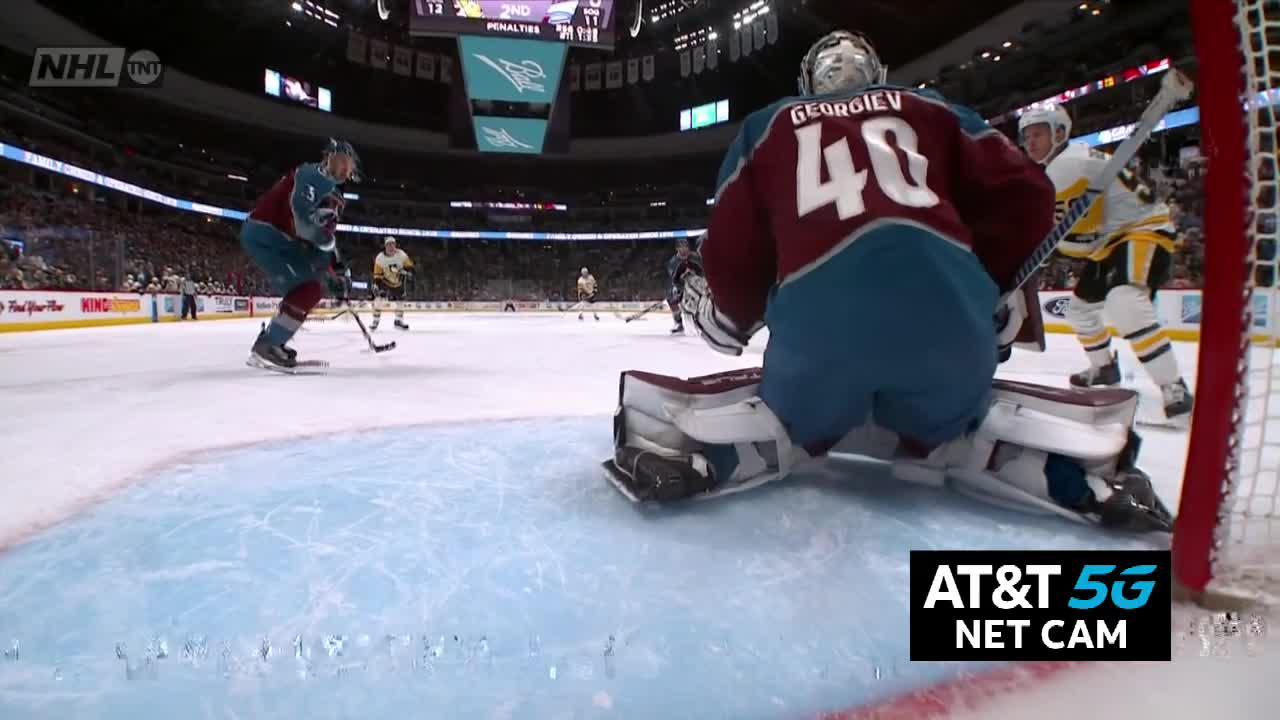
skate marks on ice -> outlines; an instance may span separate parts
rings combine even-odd
[[[717,501],[663,509],[635,508],[599,477],[598,462],[611,451],[607,418],[433,426],[236,449],[163,471],[151,481],[0,556],[0,718],[253,717],[257,718],[420,717],[427,707],[444,717],[668,717],[797,718],[871,702],[974,669],[963,665],[907,663],[908,550],[930,548],[1143,546],[1138,542],[1051,519],[1028,517],[874,476],[812,475]]]

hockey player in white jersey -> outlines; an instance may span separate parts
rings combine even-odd
[[[402,305],[405,289],[404,284],[408,273],[414,266],[412,261],[404,250],[398,248],[394,237],[388,235],[384,241],[384,250],[376,256],[373,269],[374,298],[373,305],[373,320],[370,326],[370,330],[376,330],[379,324],[384,303],[392,306],[395,312],[394,326],[401,330],[408,330],[409,326],[404,322],[404,311]]]
[[[577,291],[579,304],[589,304],[593,305],[595,303],[598,289],[597,281],[586,266],[580,270],[580,275],[577,281]],[[600,318],[593,308],[593,315],[595,320],[599,322]],[[581,311],[577,317],[581,321],[585,318]]]
[[[1108,319],[1128,343],[1162,393],[1166,419],[1176,423],[1189,421],[1193,399],[1182,377],[1167,332],[1157,318],[1152,299],[1169,277],[1178,245],[1169,209],[1130,170],[1124,170],[1086,217],[1079,222],[1058,249],[1065,256],[1085,259],[1085,265],[1065,314],[1088,357],[1091,367],[1070,377],[1072,386],[1119,385],[1121,375],[1107,325]],[[1070,142],[1071,119],[1064,109],[1056,107],[1024,113],[1019,122],[1020,140],[1031,159],[1042,164],[1054,184],[1060,214],[1088,188],[1090,179],[1098,174],[1110,156],[1083,144]]]

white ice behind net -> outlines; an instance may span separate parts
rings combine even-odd
[[[1213,560],[1213,590],[1268,596],[1273,602],[1280,594],[1280,371],[1276,345],[1280,338],[1280,309],[1277,305],[1277,145],[1277,94],[1274,89],[1280,88],[1280,3],[1275,0],[1236,0],[1245,62],[1246,108],[1251,207],[1247,225],[1253,270],[1246,292],[1246,312],[1253,315],[1241,344],[1241,372],[1243,383],[1235,388],[1237,409],[1233,419],[1233,451],[1239,453],[1234,468],[1229,468]],[[1199,378],[1200,383],[1227,383],[1229,378]],[[1206,230],[1206,252],[1212,252],[1211,228]]]

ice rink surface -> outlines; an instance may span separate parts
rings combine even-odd
[[[1159,547],[1156,540],[1109,535],[1056,520],[1001,511],[943,492],[900,486],[874,469],[832,468],[731,498],[672,509],[637,509],[602,480],[619,371],[634,369],[688,376],[759,364],[763,337],[740,359],[716,355],[694,337],[668,337],[668,316],[627,324],[610,314],[580,323],[571,315],[417,315],[409,333],[379,332],[400,346],[372,356],[354,326],[342,321],[310,325],[295,343],[301,355],[334,363],[326,376],[279,376],[243,366],[257,321],[225,321],[0,335],[0,665],[0,718],[604,718],[802,718],[886,700],[910,689],[970,676],[983,668],[907,661],[907,560],[910,549]],[[1177,663],[1076,669],[974,710],[973,717],[1181,717],[1275,718],[1280,647],[1254,658],[1203,658],[1182,641]],[[1045,355],[1019,354],[1001,370],[1010,379],[1059,384],[1085,361],[1072,337],[1052,335]],[[1145,429],[1142,462],[1167,501],[1176,504],[1186,441],[1183,432]],[[1176,348],[1189,377],[1194,374],[1194,345]]]

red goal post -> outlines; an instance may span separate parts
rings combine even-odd
[[[1276,109],[1271,91],[1280,87],[1280,4],[1273,0],[1190,0],[1197,59],[1202,151],[1207,160],[1205,211],[1205,271],[1196,400],[1178,516],[1173,537],[1174,580],[1192,597],[1201,601],[1238,598],[1274,601],[1280,588],[1280,363],[1275,362],[1279,314],[1276,304]]]

